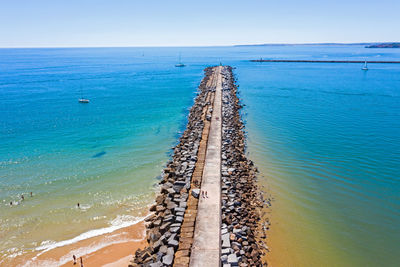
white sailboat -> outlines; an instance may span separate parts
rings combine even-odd
[[[82,88],[80,88],[81,99],[80,97],[78,100],[78,102],[81,103],[88,103],[91,101],[89,99],[83,98],[82,93]]]
[[[89,103],[90,101],[90,100],[82,98],[81,98],[77,101],[80,103]]]
[[[367,61],[365,61],[364,66],[363,65],[362,70],[366,71],[367,69],[368,71]]]
[[[185,67],[186,65],[181,62],[181,54],[179,54],[179,63],[174,66],[177,67]]]

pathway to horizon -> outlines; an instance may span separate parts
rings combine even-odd
[[[198,206],[198,210],[195,227],[193,247],[191,251],[190,266],[199,267],[211,267],[220,265],[220,248],[221,208],[221,144],[222,122],[221,116],[222,104],[222,65],[214,68],[215,94],[211,119],[211,124],[209,133],[203,174],[201,186],[201,190],[208,195],[204,198],[200,195]]]

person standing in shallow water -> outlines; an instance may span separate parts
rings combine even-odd
[[[77,256],[73,255],[73,265],[76,265],[77,261],[76,263],[76,257]]]
[[[77,203],[77,207],[80,208],[80,203]]]
[[[81,267],[85,266],[83,264],[83,260],[81,256],[80,258],[80,263]]]

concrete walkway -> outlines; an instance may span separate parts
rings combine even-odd
[[[206,156],[201,186],[201,190],[207,192],[208,198],[203,198],[201,194],[198,205],[198,209],[195,227],[194,238],[190,260],[190,266],[201,267],[215,267],[220,266],[220,251],[221,203],[221,138],[222,127],[221,123],[222,87],[222,66],[215,67],[215,74],[217,78],[215,97],[206,153]]]

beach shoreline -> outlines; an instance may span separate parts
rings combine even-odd
[[[12,264],[15,266],[27,267],[32,266],[73,266],[73,255],[75,255],[78,262],[82,256],[84,266],[101,266],[120,261],[130,255],[135,250],[144,246],[145,245],[144,236],[144,221],[141,221],[135,224],[118,229],[114,231],[97,236],[81,240],[74,243],[45,250],[30,252],[14,259]]]

